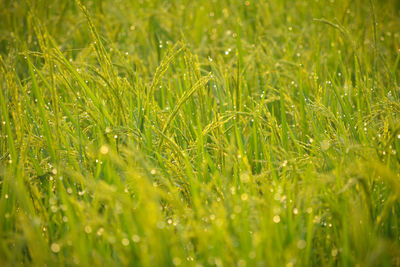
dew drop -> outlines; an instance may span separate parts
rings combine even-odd
[[[100,149],[100,153],[104,155],[108,153],[109,151],[109,149],[107,145],[102,145]]]
[[[300,249],[304,249],[305,248],[307,244],[305,240],[299,240],[297,243],[297,247]]]
[[[121,243],[122,243],[123,246],[128,246],[130,242],[129,241],[127,238],[123,238]]]
[[[92,228],[88,225],[87,226],[86,225],[84,229],[87,234],[90,234],[92,232]]]
[[[51,245],[51,249],[54,253],[58,253],[60,250],[60,245],[56,243],[52,243]]]
[[[140,236],[139,236],[135,234],[135,235],[132,236],[132,239],[134,243],[136,243],[140,242]]]

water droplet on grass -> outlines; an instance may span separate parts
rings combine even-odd
[[[140,236],[139,236],[135,234],[135,235],[132,236],[132,239],[134,243],[136,243],[140,242]]]
[[[173,259],[173,263],[175,266],[179,266],[181,264],[182,260],[178,257],[174,257]]]
[[[305,240],[299,240],[297,243],[297,247],[300,249],[304,249],[305,248],[307,244]]]
[[[273,218],[273,222],[275,223],[279,223],[280,221],[281,220],[279,215],[275,215]]]
[[[109,151],[109,149],[107,145],[102,145],[100,149],[100,153],[104,155],[108,153]]]
[[[104,227],[103,229],[102,227],[98,229],[97,234],[99,236],[103,235],[104,231]]]
[[[331,252],[331,254],[334,258],[335,257],[338,255],[338,249],[334,248],[333,248]]]
[[[51,245],[51,249],[54,253],[58,253],[60,250],[60,245],[56,243],[52,243]]]
[[[127,238],[123,238],[121,242],[123,246],[128,246],[130,242],[129,241]]]
[[[88,225],[84,227],[86,228],[84,229],[87,234],[90,234],[92,232],[92,228]]]

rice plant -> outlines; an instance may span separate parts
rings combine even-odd
[[[231,0],[190,1],[186,0],[94,0],[90,1],[0,0],[0,266],[204,266],[400,266],[400,3],[396,0],[316,0],[312,1],[290,0],[247,1]]]

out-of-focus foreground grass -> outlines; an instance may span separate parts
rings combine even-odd
[[[299,1],[287,0],[253,1],[224,0],[218,1],[157,0],[147,1],[90,1],[0,0],[0,262],[2,266],[32,265],[39,266],[120,266],[400,266],[400,103],[399,99],[400,23],[400,1],[332,0]]]

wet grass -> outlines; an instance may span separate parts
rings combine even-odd
[[[378,1],[347,0],[317,1],[97,1],[4,1],[0,2],[0,122],[0,262],[2,266],[37,265],[121,266],[400,266],[400,103],[399,99],[400,23],[400,5],[396,0]]]

